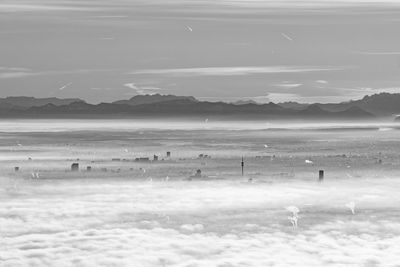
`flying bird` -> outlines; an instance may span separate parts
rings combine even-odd
[[[305,160],[305,163],[308,164],[313,164],[314,162],[310,160]]]
[[[264,147],[266,148],[270,147],[266,144],[264,144]]]
[[[191,32],[193,32],[193,29],[191,27],[187,26],[185,27]]]
[[[69,86],[73,84],[72,83],[73,82],[68,83],[59,88],[59,90],[63,90]]]
[[[291,37],[284,33],[281,33],[282,36],[286,39],[290,41],[294,41],[293,40]]]

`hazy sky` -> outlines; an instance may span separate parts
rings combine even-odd
[[[362,1],[240,0],[0,0],[0,96],[23,95],[41,97],[79,97],[93,103],[129,98],[137,94],[159,93],[164,94],[191,95],[204,100],[223,100],[254,99],[260,102],[277,101],[324,102],[337,102],[377,92],[400,92],[400,1]]]

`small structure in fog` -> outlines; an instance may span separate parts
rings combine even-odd
[[[197,169],[195,174],[190,176],[188,179],[189,180],[191,180],[191,178],[202,178],[202,176],[203,178],[202,173],[200,169]]]
[[[14,171],[17,172],[21,169],[17,166],[15,168],[14,166]]]
[[[73,163],[71,166],[71,171],[75,172],[78,171],[79,171],[79,163]]]
[[[200,159],[209,159],[212,157],[206,154],[199,154],[198,157]]]
[[[138,162],[148,162],[151,160],[147,157],[142,157],[140,158],[136,158],[135,161]]]
[[[158,161],[158,157],[159,158],[157,155],[153,155],[153,161]]]
[[[91,166],[87,166],[86,170],[88,171],[86,172],[90,172],[92,169],[92,167]]]
[[[199,168],[193,176],[195,178],[201,178],[202,177],[202,173],[200,169]]]
[[[243,177],[244,175],[244,159],[242,156],[241,165],[241,171]]]
[[[313,165],[315,163],[313,161],[309,160],[306,159],[305,162],[305,164]]]
[[[324,170],[319,170],[319,180],[320,182],[324,180]]]
[[[121,161],[121,159],[119,158],[112,158],[112,161],[117,162]]]
[[[171,153],[172,152],[168,151],[166,153],[167,158],[170,158],[171,157]]]

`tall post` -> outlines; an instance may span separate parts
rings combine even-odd
[[[319,180],[321,183],[324,179],[324,170],[319,170]]]
[[[241,168],[242,172],[242,176],[244,176],[244,159],[242,155]]]

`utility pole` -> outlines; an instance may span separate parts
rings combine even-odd
[[[242,172],[242,176],[244,176],[244,159],[242,155],[241,168]]]
[[[321,183],[324,179],[324,170],[319,170],[319,180]]]

